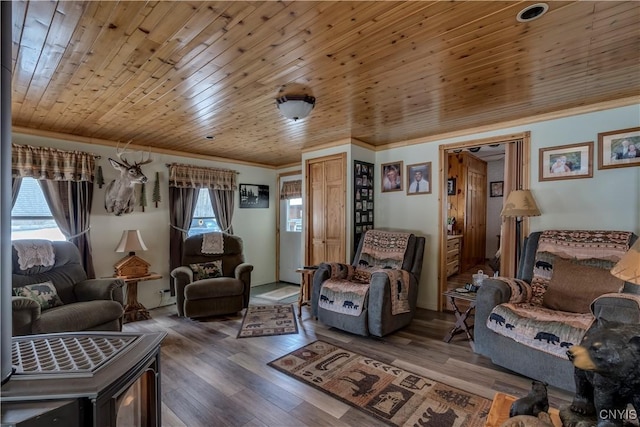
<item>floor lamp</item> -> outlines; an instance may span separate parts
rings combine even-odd
[[[501,215],[503,217],[516,217],[516,239],[517,243],[516,248],[516,271],[519,264],[521,252],[521,228],[522,218],[542,215],[530,190],[515,190],[510,192],[505,202]]]
[[[625,254],[615,266],[611,270],[611,274],[625,281],[625,292],[637,294],[640,293],[638,286],[630,286],[627,284],[640,285],[640,238],[635,243]]]

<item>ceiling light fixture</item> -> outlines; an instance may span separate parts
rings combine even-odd
[[[278,108],[282,114],[284,116],[295,121],[307,117],[315,105],[315,97],[307,95],[286,95],[276,99]]]
[[[536,19],[540,17],[547,12],[549,8],[548,4],[544,3],[538,3],[526,7],[517,14],[517,21],[522,22],[529,22]]]

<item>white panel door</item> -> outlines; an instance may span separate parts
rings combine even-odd
[[[280,228],[279,251],[279,280],[300,285],[301,279],[301,275],[295,270],[303,266],[302,254],[303,240],[302,226],[303,216],[302,205],[296,200],[280,200]],[[288,180],[301,179],[301,176],[289,176],[281,178],[280,187],[283,180]]]

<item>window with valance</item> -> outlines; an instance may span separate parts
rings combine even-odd
[[[173,187],[182,188],[207,188],[217,190],[237,190],[237,185],[236,180],[237,172],[233,170],[202,167],[174,163],[169,166],[169,185]]]
[[[67,151],[51,148],[12,144],[12,178],[31,177],[38,180],[71,181],[77,182],[82,181],[93,182],[94,176],[95,162],[97,156],[91,153],[76,151]]]
[[[280,199],[285,200],[297,199],[302,198],[302,180],[294,180],[290,181],[286,181],[282,182],[282,185],[280,193]]]

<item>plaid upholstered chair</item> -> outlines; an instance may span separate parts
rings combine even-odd
[[[425,239],[414,234],[369,230],[363,235],[352,264],[324,263],[320,265],[314,276],[312,294],[312,314],[325,324],[353,333],[365,336],[370,335],[381,337],[409,324],[415,313],[419,281],[422,267]]]

